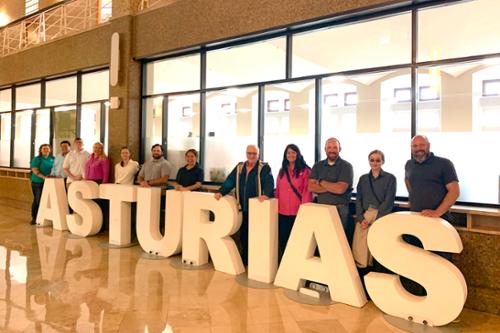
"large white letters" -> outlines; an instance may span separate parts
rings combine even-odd
[[[312,204],[303,204],[300,208],[276,277],[275,285],[294,290],[299,290],[304,284],[304,279],[323,283],[329,285],[331,300],[358,307],[362,307],[367,301],[340,219],[335,206]],[[314,256],[316,242],[322,258]]]
[[[63,231],[68,229],[66,220],[66,216],[68,213],[68,205],[64,182],[64,178],[47,178],[44,183],[38,214],[36,220],[37,224],[43,226],[51,225],[49,223],[51,220],[54,229]]]
[[[406,319],[411,316],[414,320],[421,323],[425,320],[429,325],[444,325],[452,321],[460,314],[467,296],[467,287],[463,275],[452,263],[436,254],[427,251],[442,251],[456,253],[462,252],[462,243],[456,230],[447,222],[439,218],[432,218],[424,217],[416,213],[400,212],[382,217],[371,226],[368,237],[368,245],[373,256],[383,265],[394,272],[416,281],[426,289],[427,296],[421,297],[410,294],[403,288],[397,275],[377,273],[370,273],[365,278],[366,288],[374,303],[383,311],[391,315]],[[402,234],[410,234],[419,238],[425,249],[421,249],[404,242]]]
[[[138,188],[137,193],[137,235],[139,243],[145,252],[152,253],[161,256],[167,257],[179,253],[181,249],[183,193],[175,190],[170,190],[166,192],[165,223],[165,236],[161,235],[159,228],[160,218],[161,188]]]
[[[109,243],[117,246],[129,244],[131,240],[131,202],[136,202],[136,186],[131,185],[109,184],[103,184],[99,186],[100,198],[107,199],[110,201],[109,218]]]
[[[184,199],[185,203],[184,207],[183,248],[182,255],[183,261],[191,263],[195,265],[202,265],[208,262],[208,252],[210,251],[212,261],[216,270],[236,275],[240,274],[244,272],[244,267],[240,256],[233,240],[230,236],[236,232],[241,225],[241,221],[238,217],[238,213],[235,198],[230,196],[225,196],[219,200],[214,199],[213,194],[194,192],[186,192]],[[210,223],[209,219],[209,210],[215,214],[215,221]]]
[[[166,191],[165,236],[159,232],[161,189],[109,184],[98,185],[91,181],[76,181],[69,187],[66,201],[63,179],[50,178],[45,181],[37,223],[43,226],[52,224],[54,229],[65,230],[84,237],[96,234],[102,226],[102,211],[92,199],[103,198],[110,200],[110,244],[123,245],[130,242],[130,202],[137,201],[137,234],[140,245],[147,252],[166,257],[182,252],[184,262],[198,266],[207,263],[210,254],[215,270],[235,275],[243,273],[244,267],[235,243],[230,236],[238,230],[241,224],[235,198],[228,195],[217,201],[211,193]],[[406,319],[410,317],[416,322],[438,326],[447,324],[456,318],[463,308],[467,295],[467,287],[463,275],[452,263],[429,251],[460,253],[463,248],[458,232],[443,219],[424,217],[417,213],[401,212],[383,217],[371,226],[368,236],[368,246],[374,257],[383,265],[394,272],[420,283],[427,290],[427,296],[421,297],[410,294],[403,288],[397,275],[372,272],[365,277],[366,287],[374,303],[383,311],[393,316]],[[307,279],[329,285],[332,300],[360,307],[367,302],[338,213],[333,205],[304,204],[300,208],[280,266],[277,270],[277,200],[259,201],[251,198],[249,214],[249,278],[262,282],[274,284],[288,289],[299,290]],[[52,251],[65,246],[70,250],[78,241],[57,242],[55,249],[39,244],[41,251],[52,261],[60,260]],[[403,234],[415,235],[423,242],[424,250],[402,241]],[[60,270],[51,269],[41,272],[45,278],[62,274]],[[68,263],[68,267],[90,260],[85,257]],[[36,231],[41,244],[48,235]],[[67,215],[68,201],[75,213]],[[215,221],[209,221],[209,211],[215,213]],[[321,257],[313,256],[317,244]]]
[[[255,198],[249,200],[249,228],[248,271],[248,278],[265,283],[272,283],[275,277],[278,265],[278,202],[274,199],[267,200],[260,202]]]
[[[92,199],[99,198],[99,185],[92,181],[77,181],[72,183],[68,190],[68,201],[75,213],[73,214],[67,215],[67,222],[69,230],[74,234],[84,237],[98,233],[102,225],[102,212],[99,206]]]

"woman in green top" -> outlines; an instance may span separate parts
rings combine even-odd
[[[50,175],[54,160],[54,158],[51,154],[51,148],[49,144],[42,144],[39,148],[39,152],[38,156],[34,157],[31,163],[31,168],[32,172],[31,179],[31,185],[34,198],[32,205],[32,217],[31,224],[35,224],[40,202],[41,197],[43,189],[44,180]]]

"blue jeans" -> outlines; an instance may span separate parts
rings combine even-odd
[[[43,189],[43,183],[36,183],[32,182],[31,185],[33,196],[33,200],[32,207],[31,211],[32,221],[36,221],[37,213],[38,215],[39,206]]]

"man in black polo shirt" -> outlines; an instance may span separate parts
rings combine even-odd
[[[426,136],[418,135],[411,140],[411,147],[412,159],[407,161],[405,168],[405,181],[409,194],[410,211],[419,212],[424,216],[433,217],[440,217],[446,220],[451,221],[451,215],[449,210],[456,201],[460,193],[457,175],[453,164],[450,160],[436,156],[430,152],[430,144]]]
[[[353,174],[353,169],[350,163],[342,159],[339,155],[341,148],[340,142],[335,138],[328,138],[325,144],[325,151],[327,158],[316,163],[313,167],[311,172],[308,186],[309,190],[317,194],[318,203],[323,204],[335,205],[338,211],[346,235],[350,235],[350,228],[348,228],[349,214],[349,204],[352,192]]]

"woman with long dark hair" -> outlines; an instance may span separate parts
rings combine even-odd
[[[311,169],[305,161],[297,145],[293,144],[289,144],[285,149],[283,156],[282,166],[278,174],[275,195],[278,200],[279,222],[279,262],[281,260],[296,217],[300,206],[303,203],[312,202],[312,194],[308,189],[308,182]]]
[[[38,211],[44,183],[45,178],[49,177],[54,163],[54,158],[51,154],[51,146],[48,144],[42,144],[39,148],[38,154],[31,162],[31,168],[32,172],[31,177],[31,184],[33,196],[32,210],[31,211],[32,217],[31,224],[35,224]]]

